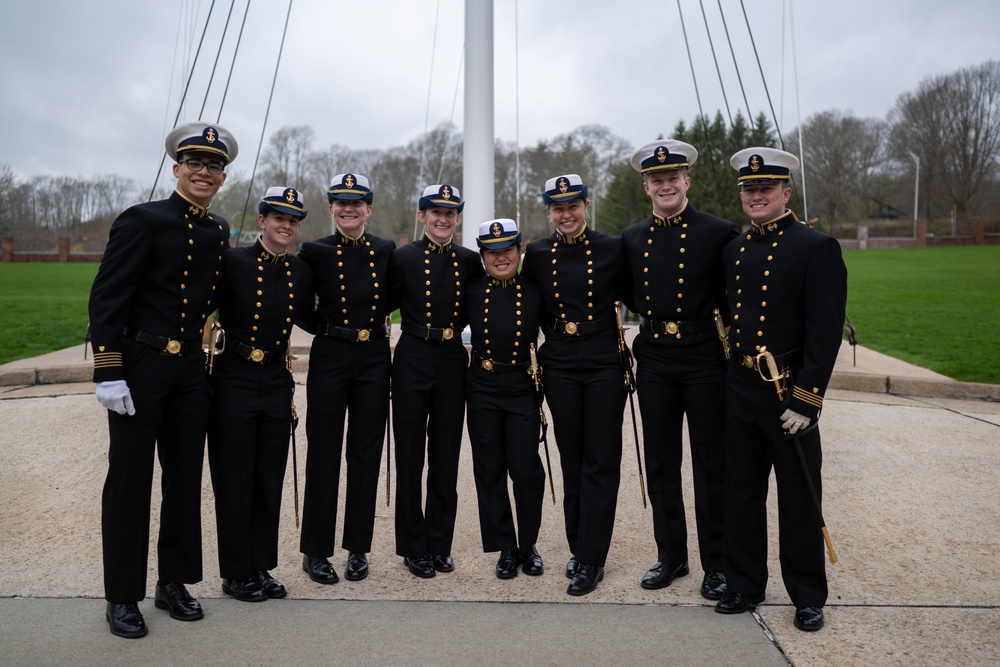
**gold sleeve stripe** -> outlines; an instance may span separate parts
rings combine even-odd
[[[822,408],[823,397],[810,392],[797,386],[793,386],[793,398],[795,398],[818,408]]]
[[[119,367],[123,365],[121,352],[106,352],[102,353],[94,353],[94,368],[100,368]]]

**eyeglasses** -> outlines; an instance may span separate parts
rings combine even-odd
[[[223,173],[225,165],[215,162],[205,162],[194,159],[189,159],[180,161],[179,164],[185,164],[193,172],[199,172],[203,167],[206,168],[209,174],[217,175]]]

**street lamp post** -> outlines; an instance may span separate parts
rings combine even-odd
[[[914,201],[913,224],[913,235],[916,239],[916,230],[918,215],[919,176],[920,172],[920,160],[918,155],[910,150],[909,154],[915,162],[916,166]]]

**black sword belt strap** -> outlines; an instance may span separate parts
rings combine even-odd
[[[401,330],[407,334],[416,336],[422,339],[426,342],[448,342],[454,340],[461,340],[458,333],[453,327],[443,328],[423,327],[413,324],[404,322],[401,326]]]
[[[494,373],[527,372],[530,365],[528,362],[516,363],[511,364],[498,362],[486,358],[473,349],[471,356],[470,366],[476,368],[480,368],[486,371]]]
[[[705,331],[714,330],[715,326],[714,319],[708,319],[697,321],[678,322],[670,321],[660,321],[648,319],[643,317],[641,320],[641,325],[654,333],[678,336]]]
[[[373,329],[354,329],[341,327],[326,323],[321,323],[316,332],[321,335],[353,342],[367,342],[372,340]]]
[[[188,341],[175,339],[165,336],[154,334],[126,326],[123,330],[123,335],[136,341],[154,348],[161,352],[175,356],[184,356],[202,349],[195,341]]]
[[[616,326],[614,320],[611,318],[581,322],[571,322],[555,318],[548,323],[550,329],[560,334],[569,335],[584,335],[595,332],[605,330],[612,330]]]
[[[757,361],[757,356],[735,351],[731,359],[731,362],[741,367],[758,372],[761,370]],[[799,351],[796,349],[785,353],[773,356],[778,369],[788,367],[800,357]],[[764,370],[767,371],[766,365]]]

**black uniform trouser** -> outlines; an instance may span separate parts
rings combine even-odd
[[[135,341],[123,339],[124,378],[128,384],[136,412],[132,417],[108,411],[110,443],[108,458],[109,466],[102,497],[102,530],[105,594],[107,600],[121,603],[141,600],[145,597],[154,455],[158,456],[161,469],[161,507],[157,554],[158,580],[164,583],[196,583],[202,579],[201,510],[201,480],[208,413],[208,385],[203,354],[197,353],[181,357],[172,356]]]
[[[472,448],[474,475],[478,499],[480,524],[484,553],[520,547],[526,549],[536,544],[540,526],[545,488],[545,473],[538,451],[540,426],[535,388],[526,372],[493,373],[472,366],[467,373],[467,422]],[[507,483],[508,473],[512,482],[517,518],[516,532]]]
[[[545,396],[551,411],[556,442],[559,450],[564,484],[564,513],[567,539],[571,553],[582,563],[605,566],[614,526],[621,467],[623,410],[626,398],[623,373],[617,354],[617,342],[613,337],[568,340],[556,338],[559,334],[547,334],[549,337],[539,350],[539,360],[544,369]]]
[[[674,567],[688,560],[687,531],[681,472],[683,452],[682,430],[685,413],[687,417],[694,484],[695,513],[701,565],[705,572],[721,571],[724,527],[725,477],[725,400],[724,387],[727,363],[718,340],[714,338],[695,345],[675,346],[658,345],[640,336],[634,342],[633,348],[637,363],[637,392],[642,420],[648,491],[659,561]]]
[[[390,351],[388,340],[381,336],[366,342],[354,342],[316,335],[311,348],[307,381],[308,409],[306,423],[308,450],[300,551],[310,556],[327,558],[334,554],[341,462],[344,445],[345,415],[348,415],[346,446],[347,477],[342,548],[350,552],[367,553],[371,551],[374,527],[379,474],[389,406]]]
[[[414,556],[427,554],[450,555],[457,511],[457,482],[465,402],[465,373],[469,355],[459,339],[446,342],[427,342],[415,336],[403,334],[397,342],[392,370],[392,419],[396,458],[395,534],[397,555]],[[426,507],[422,501],[422,485],[425,451],[427,467]]]
[[[727,379],[727,491],[726,500],[724,564],[729,591],[744,593],[764,592],[767,584],[767,519],[766,504],[770,472],[773,466],[777,486],[779,533],[779,560],[786,589],[795,607],[824,606],[828,594],[824,557],[824,545],[817,513],[793,442],[784,438],[779,417],[784,410],[779,404],[773,384],[763,382],[756,371],[731,365]],[[819,433],[817,429],[799,439],[817,493],[821,495],[821,470],[822,458]]]
[[[215,500],[219,553],[220,577],[245,581],[258,571],[274,569],[278,562],[278,536],[281,499],[289,448],[293,380],[285,365],[280,362],[263,366],[236,356],[223,354],[216,358],[211,379],[212,395],[208,434],[208,453]]]

